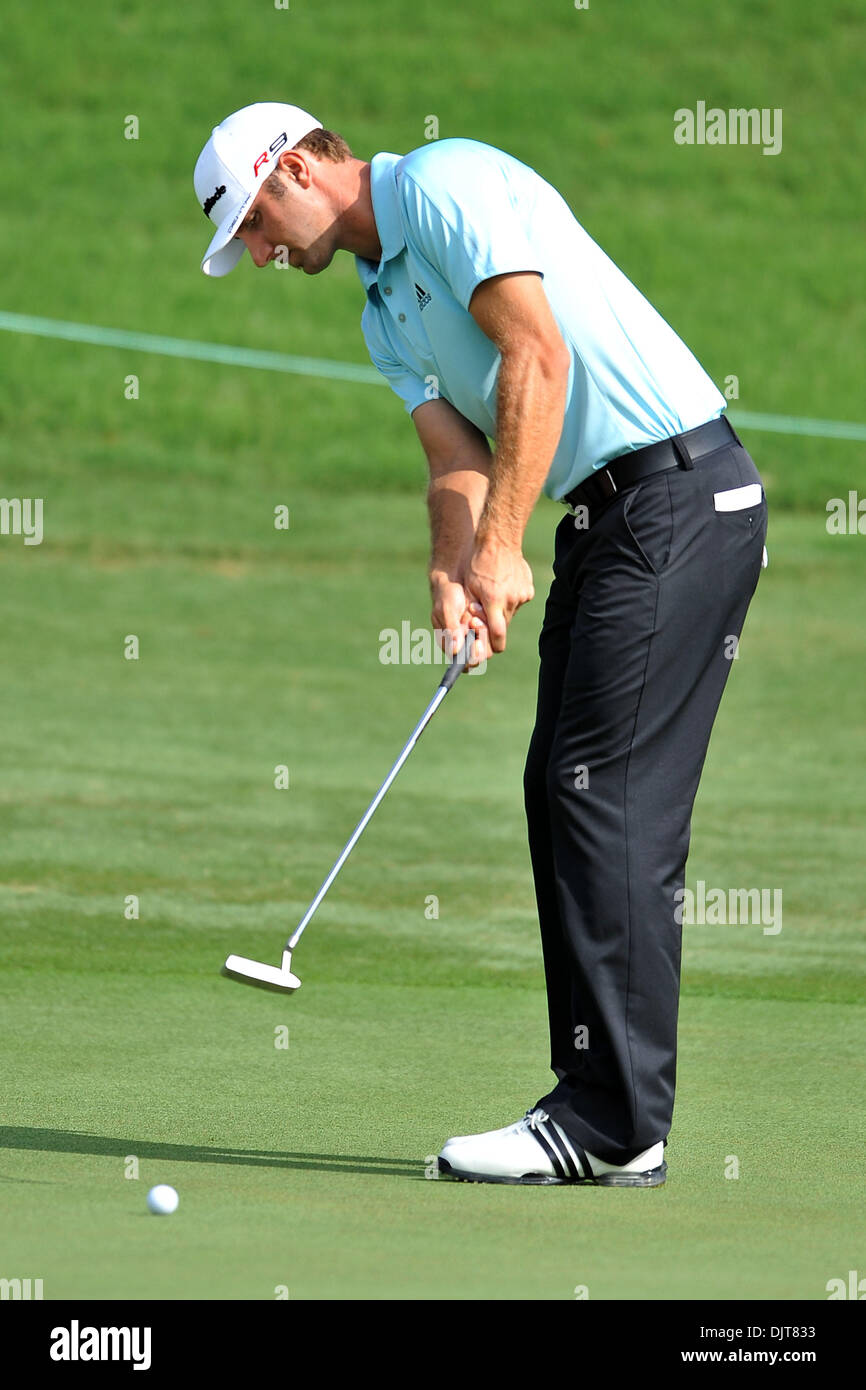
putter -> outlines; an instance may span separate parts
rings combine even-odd
[[[470,629],[460,650],[443,676],[433,697],[400,754],[294,932],[286,942],[279,967],[235,955],[229,955],[222,968],[223,975],[236,981],[263,989],[284,993],[292,993],[300,987],[301,982],[291,969],[291,957],[304,931],[336,877],[410,753],[420,735],[467,664],[472,652],[475,635]]]

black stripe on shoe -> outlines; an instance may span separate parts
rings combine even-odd
[[[597,1180],[584,1149],[574,1141],[569,1141],[572,1143],[577,1155],[583,1175],[583,1181],[595,1184]]]
[[[574,1181],[597,1184],[597,1180],[585,1151],[578,1142],[571,1138],[557,1122],[551,1122],[557,1136],[569,1159],[569,1163]]]
[[[564,1142],[556,1126],[552,1123],[549,1128],[540,1125],[532,1131],[538,1135],[539,1130],[545,1135],[551,1147],[567,1170],[567,1175],[571,1181],[579,1181],[579,1170],[569,1149],[568,1144]]]
[[[551,1121],[551,1125],[563,1148],[575,1159],[579,1162],[583,1176],[574,1180],[581,1184],[604,1186],[619,1186],[652,1187],[663,1185],[666,1180],[667,1166],[664,1160],[657,1168],[641,1171],[616,1169],[595,1174],[586,1152],[557,1122]]]
[[[559,1179],[567,1179],[565,1166],[548,1138],[538,1125],[530,1126],[529,1131],[536,1139],[550,1160]]]

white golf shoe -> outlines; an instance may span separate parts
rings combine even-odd
[[[613,1186],[656,1187],[665,1182],[667,1168],[664,1158],[664,1141],[660,1141],[623,1166],[612,1165],[588,1153],[539,1107],[528,1112],[520,1121],[501,1129],[476,1135],[452,1137],[447,1141],[438,1157],[439,1170],[442,1175],[469,1182],[493,1182],[515,1184],[589,1184]]]

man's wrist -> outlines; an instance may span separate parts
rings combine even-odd
[[[462,583],[463,568],[456,566],[445,566],[438,564],[428,568],[428,582],[431,589],[448,584],[458,584]]]
[[[523,528],[516,525],[506,525],[496,522],[486,522],[482,519],[479,525],[475,540],[474,552],[482,550],[489,553],[500,553],[509,552],[522,553]]]
[[[475,548],[476,542],[473,535],[464,545],[458,553],[450,555],[446,558],[441,555],[434,555],[428,565],[428,579],[430,583],[462,583],[465,572]]]

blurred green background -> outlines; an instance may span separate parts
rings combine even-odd
[[[534,710],[536,642],[558,508],[540,502],[525,541],[539,597],[514,619],[506,655],[451,695],[326,902],[295,961],[305,987],[289,1002],[230,987],[215,974],[227,950],[274,959],[425,704],[437,676],[430,668],[379,664],[379,630],[427,624],[425,466],[409,419],[386,387],[192,361],[0,332],[0,462],[4,497],[44,497],[45,541],[0,536],[4,661],[0,708],[4,1232],[1,1277],[42,1277],[50,1297],[268,1298],[285,1285],[293,1298],[570,1298],[579,1283],[595,1298],[825,1298],[825,1282],[863,1264],[854,1097],[863,1084],[863,537],[826,534],[826,502],[862,485],[862,442],[742,429],[768,488],[771,550],[717,725],[694,818],[689,880],[783,888],[784,929],[686,927],[679,1088],[666,1188],[650,1193],[478,1188],[426,1181],[427,1160],[449,1135],[507,1124],[547,1089],[545,1003],[519,781]],[[344,134],[360,158],[422,145],[426,122],[506,148],[558,186],[588,230],[680,333],[717,382],[739,378],[731,410],[863,422],[863,8],[852,3],[564,3],[322,3],[26,4],[3,7],[3,312],[362,364],[362,291],[349,255],[314,280],[250,264],[215,282],[197,269],[210,233],[192,192],[192,166],[213,124],[254,99],[295,101]],[[783,108],[783,153],[767,158],[758,147],[674,145],[673,111],[707,106]],[[143,1217],[144,1188],[160,1180],[177,1185],[182,1207],[169,1224]],[[140,637],[140,660],[122,659],[126,634]],[[290,530],[273,529],[275,505],[290,507]],[[274,790],[275,765],[289,766],[289,790]],[[124,918],[126,895],[140,896],[140,918]],[[123,138],[127,116],[139,117],[139,140]],[[140,1157],[139,1180],[124,1178],[127,1156]],[[124,398],[127,375],[139,376],[139,399]]]

